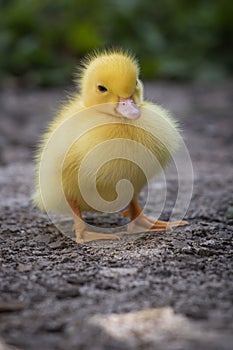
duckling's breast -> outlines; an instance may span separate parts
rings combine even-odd
[[[150,178],[161,170],[166,164],[170,156],[170,150],[166,146],[164,141],[149,127],[144,128],[140,124],[135,125],[124,123],[112,123],[94,128],[82,135],[73,145],[68,152],[64,163],[63,172],[63,188],[66,195],[72,199],[77,200],[82,210],[92,210],[95,199],[98,203],[96,193],[103,199],[110,202],[116,200],[118,195],[117,190],[117,184],[123,179],[128,180],[123,185],[131,184],[134,195],[138,194]],[[125,203],[125,206],[129,203]]]

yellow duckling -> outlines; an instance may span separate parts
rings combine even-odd
[[[128,232],[162,231],[172,227],[185,225],[186,221],[172,222],[156,221],[145,216],[137,200],[137,196],[148,180],[163,168],[168,162],[172,154],[178,147],[180,136],[177,125],[170,116],[168,112],[159,106],[143,100],[143,85],[139,78],[139,68],[135,59],[130,54],[120,51],[106,51],[90,56],[86,61],[83,67],[78,81],[80,93],[75,95],[61,110],[49,127],[42,140],[37,157],[37,171],[36,190],[34,194],[34,203],[42,210],[50,210],[56,212],[62,212],[69,207],[73,214],[77,243],[100,239],[113,239],[120,236],[116,234],[97,233],[88,231],[82,217],[82,211],[96,211],[115,212],[128,207],[122,214],[131,217],[131,222],[128,227]]]

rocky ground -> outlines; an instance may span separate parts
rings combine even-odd
[[[191,225],[164,233],[145,233],[130,237],[123,237],[120,241],[91,243],[87,245],[78,245],[68,236],[62,234],[48,217],[33,207],[30,201],[30,194],[32,189],[33,171],[32,157],[35,145],[44,126],[53,114],[64,94],[60,91],[43,90],[37,91],[4,90],[0,92],[1,117],[0,122],[1,168],[0,179],[1,241],[0,270],[0,349],[66,350],[81,349],[160,349],[193,350],[232,349],[233,340],[232,333],[232,297],[233,293],[232,270],[232,231],[233,218],[232,171],[233,151],[232,84],[216,85],[180,85],[147,83],[146,95],[171,110],[181,122],[187,146],[190,153],[194,170],[194,186],[192,198],[186,218]],[[176,180],[172,170],[168,177],[168,198],[163,216],[168,216],[176,194]],[[125,223],[119,216],[107,217],[87,215],[88,223],[112,226]],[[151,216],[157,200],[155,194],[149,206]],[[160,180],[154,179],[155,189]]]

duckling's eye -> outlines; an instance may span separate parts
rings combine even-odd
[[[102,92],[106,92],[107,90],[107,88],[106,87],[102,85],[99,85],[97,86],[99,91]]]

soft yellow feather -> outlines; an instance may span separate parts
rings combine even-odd
[[[71,100],[63,107],[58,115],[52,122],[43,136],[37,155],[37,166],[36,189],[33,199],[35,204],[42,210],[50,210],[56,212],[63,212],[68,208],[63,198],[68,198],[77,203],[82,211],[97,210],[84,199],[79,186],[78,177],[82,163],[90,153],[97,147],[101,147],[99,153],[88,163],[82,169],[87,188],[97,167],[101,163],[102,165],[96,175],[96,185],[99,195],[106,201],[113,201],[117,198],[116,185],[122,179],[128,179],[134,187],[134,195],[138,194],[145,185],[147,181],[145,174],[150,178],[167,165],[172,153],[178,148],[180,136],[177,125],[167,111],[159,106],[143,100],[143,85],[138,78],[139,68],[135,58],[122,51],[108,51],[91,56],[85,63],[79,78],[80,94],[75,94]],[[130,120],[116,114],[115,110],[119,97],[126,98],[133,96],[134,102],[141,108],[141,116],[136,120]],[[116,157],[106,163],[105,162],[110,156],[118,153],[122,155],[121,159]],[[99,85],[107,87],[107,91],[101,93],[98,89]],[[157,159],[160,166],[153,161],[153,156]],[[143,168],[134,163],[139,162]],[[58,189],[62,186],[62,191]]]

